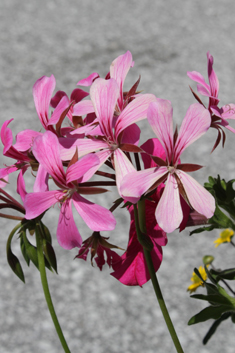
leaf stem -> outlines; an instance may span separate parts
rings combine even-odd
[[[176,349],[177,353],[184,353],[180,343],[174,327],[170,317],[163,297],[158,281],[155,271],[151,255],[151,251],[147,250],[148,249],[143,248],[145,258],[148,268],[153,286],[158,302],[164,318],[170,334]],[[146,234],[145,208],[145,200],[143,200],[138,202],[138,211],[136,205],[134,205],[136,223],[137,227],[136,228],[137,234],[140,232]]]
[[[36,235],[37,250],[38,256],[39,272],[40,270],[41,281],[45,297],[48,307],[52,319],[59,338],[65,353],[71,353],[69,349],[61,328],[57,317],[54,308],[49,289],[46,273],[45,263],[42,245],[42,235],[41,224],[37,223],[35,231]]]

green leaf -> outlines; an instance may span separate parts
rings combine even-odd
[[[203,300],[210,302],[213,306],[220,304],[222,304],[231,307],[231,305],[230,300],[222,295],[213,294],[209,295],[196,294],[189,297],[193,298]]]
[[[41,220],[40,224],[41,222],[41,229],[43,234],[42,234],[44,238],[48,242],[51,244],[52,244],[52,238],[49,230],[42,222]]]
[[[221,271],[216,270],[212,269],[210,270],[211,274],[217,278],[218,276],[218,279],[222,279],[220,278],[227,280],[235,280],[235,268],[230,268],[232,269],[228,269]]]
[[[210,226],[206,226],[199,228],[198,228],[194,230],[189,233],[190,237],[192,234],[196,234],[201,233],[205,231],[211,231],[215,229],[217,227],[214,225],[208,225]]]
[[[203,344],[206,345],[209,340],[216,331],[216,330],[220,324],[231,316],[231,313],[226,313],[222,314],[220,318],[215,321],[210,328],[203,340]]]
[[[28,257],[39,270],[38,263],[37,248],[29,242],[28,237],[27,239],[26,232],[24,231],[22,231],[22,235],[25,247],[26,253]]]
[[[25,280],[23,271],[20,263],[18,259],[13,253],[11,250],[10,246],[7,250],[7,259],[10,266],[14,273],[25,283]]]
[[[200,322],[204,322],[210,319],[215,319],[215,320],[219,319],[224,312],[232,311],[230,310],[228,306],[222,305],[218,305],[220,306],[210,306],[204,309],[200,312],[194,316],[189,320],[188,325],[191,325],[196,324]]]
[[[30,265],[30,259],[27,254],[26,248],[24,242],[22,234],[21,234],[20,238],[20,242],[21,250],[23,256],[28,266]]]
[[[50,243],[43,239],[42,243],[43,251],[45,255],[46,259],[51,267],[55,270],[56,274],[57,272],[57,262],[55,253],[53,248]]]
[[[203,264],[205,265],[209,265],[214,261],[214,257],[211,255],[205,255],[203,258]]]

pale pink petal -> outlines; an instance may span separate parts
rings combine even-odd
[[[49,190],[48,185],[49,174],[48,173],[43,167],[40,163],[39,165],[35,181],[33,188],[33,191],[36,192],[44,192]]]
[[[7,184],[8,183],[9,175],[8,174],[4,176],[4,177],[0,175],[0,179],[3,179],[1,180],[0,181],[0,188],[4,188]],[[1,174],[1,170],[0,168],[0,172]]]
[[[79,102],[74,105],[73,110],[73,116],[81,116],[92,113],[95,111],[91,100],[85,100],[80,102]]]
[[[168,169],[166,167],[154,168],[150,168],[142,171],[134,172],[127,174],[123,179],[121,183],[120,189],[120,193],[124,199],[133,203],[137,203],[141,196],[152,186],[162,177],[168,173]]]
[[[59,142],[57,136],[53,133],[47,130],[43,135],[35,138],[33,146],[33,153],[38,162],[42,165],[49,174],[61,185],[65,185],[65,174],[60,156],[60,151]]]
[[[119,88],[120,93],[119,96],[118,100],[118,104],[120,111],[123,109],[123,85],[127,74],[129,70],[132,65],[132,56],[131,54],[128,50],[125,54],[121,55],[115,59],[112,63],[110,67],[110,77],[113,78],[117,81]]]
[[[49,112],[49,107],[53,91],[54,91],[56,83],[55,79],[53,75],[50,76],[52,77],[48,77],[44,76],[37,80],[33,87],[33,94],[36,110],[38,114],[40,120],[44,128],[47,129],[47,125],[49,121],[48,110]]]
[[[193,103],[188,109],[185,117],[182,123],[175,146],[174,159],[173,164],[177,163],[179,158],[181,154],[185,149],[187,147],[203,135],[209,128],[211,124],[211,117],[209,111],[202,106],[202,105],[198,103]]]
[[[127,157],[123,152],[122,150],[118,148],[114,152],[114,161],[116,176],[116,183],[119,194],[120,194],[120,186],[122,179],[123,181],[124,176],[128,174],[136,171],[133,165]]]
[[[93,82],[95,79],[99,77],[99,74],[95,72],[91,74],[88,77],[81,80],[77,83],[77,85],[86,86],[90,86]]]
[[[70,103],[70,102],[66,94],[60,101],[59,103],[56,107],[47,125],[52,125],[57,124],[63,112],[69,107]]]
[[[167,100],[159,99],[158,101],[150,104],[148,110],[148,121],[152,129],[161,143],[164,149],[169,163],[171,162],[173,149],[173,118],[172,120],[173,111],[171,103]]]
[[[180,226],[181,222],[183,218],[183,215],[181,207],[180,198],[178,187],[175,177],[169,173],[165,187],[161,198],[158,204],[155,212],[156,220],[159,225],[166,233],[170,233]]]
[[[33,219],[39,216],[40,215],[52,206],[56,204],[65,194],[61,191],[53,190],[51,191],[44,192],[28,193],[26,196],[24,202],[24,206],[26,210],[26,213],[25,218],[28,219]]]
[[[79,183],[82,183],[87,181],[94,175],[96,171],[100,169],[100,168],[111,155],[112,153],[112,151],[108,150],[103,150],[95,153],[95,154],[98,158],[99,159],[99,163],[90,168],[82,177],[79,181]]]
[[[228,104],[226,105],[221,107],[220,109],[222,118],[225,119],[235,119],[235,104]]]
[[[209,95],[210,93],[210,86],[206,83],[204,78],[199,72],[193,71],[191,72],[187,72],[188,77],[194,81],[199,83],[200,84],[205,88]]]
[[[104,135],[108,138],[113,139],[113,132],[112,128],[113,122],[114,111],[117,101],[119,94],[119,88],[116,80],[112,79],[106,80],[98,77],[92,85],[90,89],[90,95],[95,111],[97,117]]]
[[[138,95],[132,102],[128,104],[122,112],[117,120],[115,128],[115,135],[117,140],[119,134],[125,129],[132,124],[144,119],[147,118],[147,110],[149,106],[150,103],[155,101],[158,99],[152,94],[145,94],[141,95]]]
[[[201,94],[208,97],[211,97],[211,93],[209,92],[208,92],[206,88],[199,84],[197,86],[197,91]]]
[[[209,219],[210,218],[214,215],[215,207],[215,200],[213,196],[203,187],[194,179],[186,173],[182,171],[178,171],[177,174],[181,181],[183,185],[185,191],[187,195],[189,201],[194,210],[203,215]]]
[[[23,152],[28,150],[32,148],[34,139],[38,136],[43,134],[41,133],[33,130],[27,129],[26,130],[19,132],[16,136],[16,143],[14,144],[14,148],[19,151]]]
[[[99,165],[100,161],[96,154],[90,154],[83,157],[75,163],[68,167],[67,171],[66,172],[66,182],[68,183],[82,178],[83,182],[85,178],[84,177],[89,170],[95,166]],[[80,179],[79,182],[81,182]]]
[[[89,153],[97,151],[101,149],[105,149],[109,148],[107,142],[102,141],[98,140],[86,139],[71,139],[59,138],[60,148],[60,157],[63,161],[67,161],[71,160],[73,156],[76,151],[76,147],[78,150],[78,154],[79,158]]]
[[[67,199],[66,201],[62,203],[61,208],[58,225],[56,234],[59,245],[63,247],[65,249],[71,249],[75,247],[80,247],[82,243],[82,238],[79,232],[75,223],[72,211],[71,203],[72,205],[71,199]]]
[[[96,118],[93,122],[87,123],[87,124],[76,129],[72,131],[71,131],[70,135],[82,134],[91,135],[91,136],[96,135],[104,135],[101,132],[100,128],[99,128],[99,132],[101,133],[94,133],[93,130],[96,129],[98,123],[98,121]]]
[[[99,205],[93,203],[85,199],[77,193],[74,193],[72,197],[75,208],[89,228],[94,231],[107,231],[112,230],[114,229],[116,225],[116,221],[113,215],[110,211]]]

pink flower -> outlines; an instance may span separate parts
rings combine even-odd
[[[167,162],[158,158],[158,162],[159,167],[131,173],[124,177],[120,187],[121,194],[127,200],[133,203],[137,202],[141,196],[157,187],[162,182],[166,179],[166,184],[161,198],[156,208],[155,214],[157,222],[162,229],[168,233],[178,228],[182,221],[183,215],[180,199],[180,193],[190,207],[209,219],[213,216],[215,208],[215,201],[211,194],[185,172],[194,171],[202,167],[191,164],[179,164],[179,158],[185,148],[195,141],[207,131],[210,125],[210,114],[203,106],[197,103],[190,106],[187,112],[180,129],[178,137],[175,140],[173,132],[172,107],[168,100],[159,100],[150,104],[148,111],[148,120],[154,132],[165,150]]]
[[[235,104],[228,104],[220,108],[218,107],[219,101],[218,97],[219,91],[219,82],[216,74],[213,68],[213,57],[208,50],[207,54],[208,66],[208,74],[209,84],[206,83],[204,78],[200,73],[195,71],[187,72],[188,77],[194,81],[198,82],[197,89],[199,93],[205,96],[209,97],[208,110],[210,111],[212,118],[211,123],[211,127],[218,129],[218,138],[213,149],[214,150],[220,142],[221,136],[221,131],[223,135],[223,145],[225,141],[225,136],[221,127],[222,126],[235,133],[235,129],[229,126],[227,119],[235,119]],[[202,104],[202,103],[195,93],[192,91],[196,99]]]
[[[56,190],[41,192],[36,192],[27,194],[24,201],[26,212],[25,219],[31,219],[36,218],[52,206],[58,203],[61,208],[57,233],[57,238],[60,245],[66,249],[70,249],[76,246],[81,247],[82,239],[75,224],[72,212],[72,203],[89,228],[94,231],[111,230],[115,229],[116,221],[111,212],[101,206],[95,204],[83,198],[80,194],[90,194],[104,191],[99,189],[83,187],[82,183],[87,181],[90,177],[89,169],[100,162],[96,155],[88,155],[73,164],[71,162],[65,173],[60,156],[60,151],[58,139],[54,133],[48,131],[35,139],[33,147],[33,153],[40,164],[54,180],[56,184],[60,189]]]

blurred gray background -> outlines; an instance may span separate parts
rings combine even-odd
[[[118,56],[130,50],[136,63],[128,75],[125,84],[126,89],[141,75],[140,89],[171,101],[174,108],[174,122],[180,124],[188,107],[194,100],[188,86],[197,87],[187,78],[186,71],[197,70],[207,78],[207,63],[206,54],[208,50],[214,57],[214,68],[220,81],[220,104],[235,103],[235,50],[234,46],[235,30],[234,21],[235,1],[171,1],[122,1],[61,0],[55,1],[1,0],[0,5],[0,98],[0,125],[7,119],[14,118],[10,126],[14,134],[26,128],[40,129],[32,95],[32,86],[40,76],[54,74],[57,81],[56,90],[65,90],[69,95],[78,81],[96,70],[103,76],[108,72],[111,62]],[[54,244],[58,259],[59,276],[48,273],[50,286],[56,310],[72,353],[132,353],[147,352],[171,353],[175,351],[154,295],[151,283],[147,283],[143,288],[124,286],[111,276],[108,267],[101,272],[96,268],[92,268],[89,261],[73,260],[77,250],[67,251],[59,247],[55,235],[58,218],[58,209],[54,208],[45,217],[54,237]],[[215,250],[213,242],[218,236],[218,232],[205,233],[189,237],[189,229],[181,233],[176,232],[168,235],[169,243],[164,249],[164,259],[158,274],[159,281],[174,324],[185,352],[218,352],[234,353],[234,327],[229,320],[223,324],[206,347],[200,343],[212,322],[188,327],[187,320],[207,304],[190,298],[187,289],[193,269],[202,265],[202,256],[209,253],[216,256],[215,266],[223,268],[234,267],[234,249],[229,245],[224,245]],[[14,275],[7,263],[5,251],[6,240],[15,223],[1,218],[0,257],[0,353],[58,353],[63,352],[51,321],[44,298],[38,273],[32,264],[29,268],[23,263],[26,279],[25,285]],[[228,180],[234,177],[234,134],[228,133],[225,149],[220,147],[210,156],[211,150],[216,137],[216,131],[211,131],[186,151],[181,159],[185,162],[194,162],[207,166],[195,174],[198,181],[204,183],[209,175],[215,176],[219,173]],[[127,212],[119,210],[116,214],[118,224],[114,232],[106,235],[119,246],[126,247],[129,229],[129,218]],[[142,142],[154,136],[146,122],[141,122],[142,131]],[[85,240],[90,234],[89,229],[80,221],[79,228]],[[99,203],[109,208],[114,196],[110,192],[107,204],[99,197]],[[13,249],[20,259],[19,241],[15,240]],[[1,166],[12,161],[1,156]],[[14,183],[7,188],[15,195]]]

